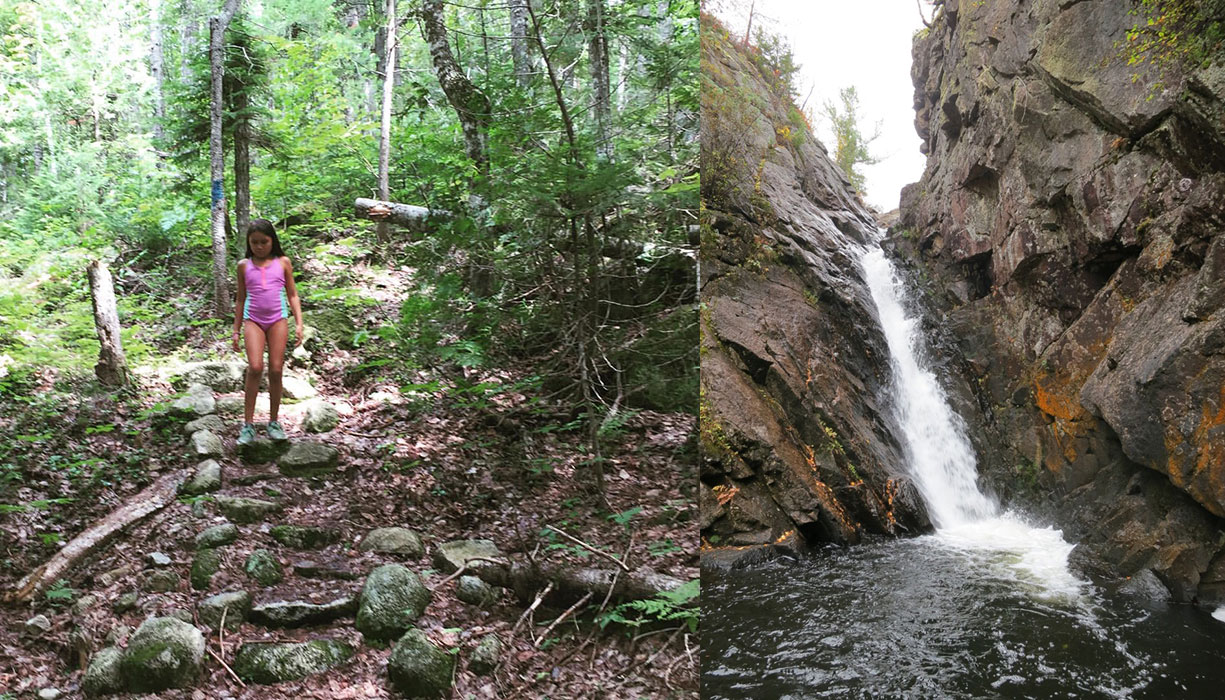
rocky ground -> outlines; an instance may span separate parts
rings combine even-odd
[[[535,607],[538,588],[511,590],[452,573],[464,560],[451,543],[474,539],[490,559],[548,564],[565,570],[617,568],[612,559],[688,582],[697,578],[695,417],[635,411],[606,441],[607,506],[597,494],[571,414],[535,395],[528,368],[422,370],[412,387],[353,370],[372,356],[329,346],[292,361],[289,372],[306,381],[289,387],[300,399],[281,411],[290,444],[262,442],[238,455],[239,394],[228,372],[143,374],[137,394],[64,397],[49,375],[20,400],[5,396],[2,432],[15,437],[5,450],[2,585],[6,590],[92,524],[165,477],[187,484],[172,500],[36,595],[32,604],[0,606],[0,697],[82,697],[86,681],[99,690],[139,691],[167,683],[188,687],[156,692],[162,698],[378,698],[423,684],[443,697],[697,697],[696,609],[664,598],[635,606],[605,596],[549,595]],[[221,344],[200,334],[201,355],[236,361]],[[152,669],[147,660],[168,647],[175,661]],[[379,270],[384,290],[395,288],[395,274]],[[118,669],[118,682],[104,672],[110,663]],[[395,314],[394,293],[383,312]]]

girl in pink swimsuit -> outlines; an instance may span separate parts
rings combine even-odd
[[[295,322],[297,345],[303,344],[303,326],[299,300],[293,278],[292,264],[283,252],[273,226],[266,219],[257,219],[250,222],[247,235],[246,258],[238,263],[237,295],[232,343],[235,351],[239,351],[239,334],[242,329],[248,363],[245,379],[244,423],[239,435],[238,444],[248,444],[257,437],[253,421],[255,403],[264,366],[264,353],[267,348],[270,404],[270,419],[267,425],[268,436],[274,440],[284,440],[288,438],[277,420],[282,393],[283,364],[288,336],[288,317],[291,309]]]

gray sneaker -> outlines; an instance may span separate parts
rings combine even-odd
[[[241,428],[237,443],[239,445],[248,445],[256,439],[256,430],[253,424],[247,423]]]
[[[269,421],[266,428],[266,431],[269,438],[275,441],[284,441],[288,439],[286,434],[278,421]]]

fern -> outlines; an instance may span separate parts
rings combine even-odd
[[[696,604],[691,604],[700,594],[700,579],[694,579],[671,591],[663,591],[652,598],[625,602],[609,610],[597,619],[602,630],[612,621],[635,629],[646,623],[680,621],[687,625],[691,632],[696,632],[700,616],[700,611]]]

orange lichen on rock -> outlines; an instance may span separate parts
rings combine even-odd
[[[739,491],[739,487],[735,486],[729,487],[721,484],[713,488],[718,503],[722,506],[727,504]]]
[[[1044,386],[1043,380],[1036,380],[1034,386],[1035,403],[1042,412],[1048,415],[1065,420],[1072,420],[1084,417],[1085,413],[1079,402],[1079,386],[1069,386],[1069,382],[1060,382],[1052,376],[1053,387]]]

